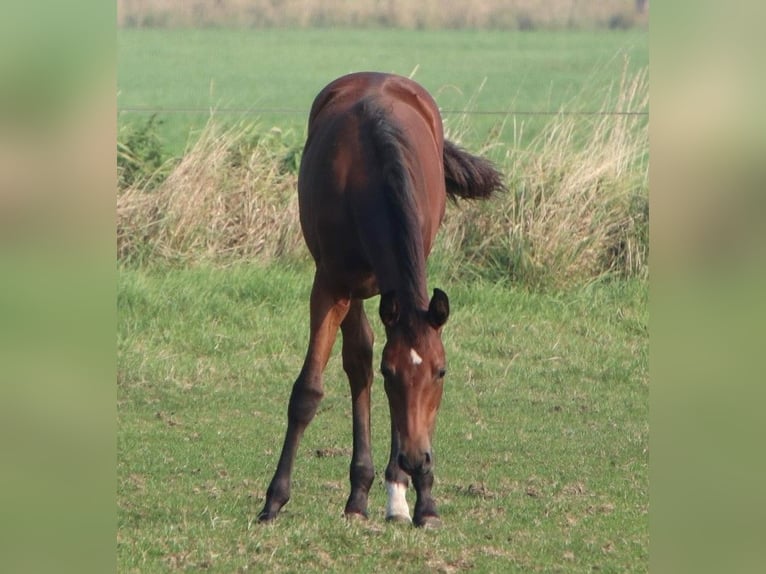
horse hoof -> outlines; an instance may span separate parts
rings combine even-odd
[[[386,517],[386,521],[393,523],[405,523],[409,524],[412,522],[410,517],[407,515],[391,515]]]
[[[259,514],[257,518],[257,522],[263,524],[273,522],[276,517],[277,517],[277,513],[271,513],[264,510]]]
[[[415,526],[425,529],[440,529],[443,524],[441,520],[438,516],[430,515],[418,518],[415,522]]]
[[[365,522],[368,518],[366,514],[358,512],[347,512],[343,515],[348,521],[353,522]]]

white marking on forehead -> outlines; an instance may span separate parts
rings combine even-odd
[[[413,364],[416,365],[420,365],[423,361],[422,357],[418,354],[414,348],[413,347],[410,351],[410,356]]]
[[[394,482],[386,482],[387,498],[386,519],[395,519],[411,521],[409,513],[409,508],[406,499],[406,495],[407,485]]]

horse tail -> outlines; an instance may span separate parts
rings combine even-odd
[[[444,168],[446,189],[448,197],[455,202],[457,198],[470,199],[485,199],[491,197],[494,192],[499,192],[507,190],[502,175],[489,160],[471,154],[448,140],[444,140]]]

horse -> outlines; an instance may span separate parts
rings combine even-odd
[[[432,492],[434,462],[432,440],[446,373],[446,359],[440,333],[450,314],[448,295],[437,288],[427,297],[426,261],[443,218],[447,198],[486,198],[504,188],[501,174],[487,161],[444,139],[442,120],[436,102],[422,86],[403,76],[373,72],[359,72],[337,78],[320,91],[312,104],[298,178],[299,214],[303,236],[316,266],[310,298],[310,337],[303,366],[293,386],[288,405],[288,425],[277,467],[269,486],[259,522],[271,522],[290,497],[292,471],[298,445],[323,396],[323,373],[339,329],[342,333],[342,364],[350,385],[352,402],[353,451],[349,470],[350,492],[344,511],[345,516],[367,518],[368,494],[375,477],[370,441],[370,399],[373,376],[373,333],[364,310],[363,300],[380,294],[379,315],[387,334],[380,367],[389,404],[391,424],[391,448],[385,474],[387,497],[386,520],[413,522],[417,526],[437,526],[441,523]],[[411,479],[417,495],[412,520],[405,495]]]

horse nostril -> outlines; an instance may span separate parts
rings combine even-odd
[[[424,457],[424,467],[425,469],[429,469],[431,467],[432,459],[431,451],[430,450],[425,452]]]
[[[398,461],[397,461],[400,468],[406,472],[409,472],[410,469],[406,458],[402,452],[398,456]]]

